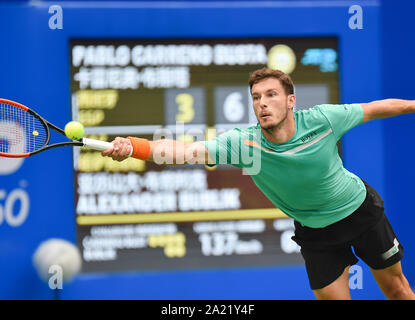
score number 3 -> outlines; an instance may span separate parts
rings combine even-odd
[[[195,115],[194,106],[194,99],[192,95],[187,93],[181,93],[176,96],[176,102],[178,106],[178,110],[179,112],[176,116],[176,121],[186,123],[190,122],[194,119]]]

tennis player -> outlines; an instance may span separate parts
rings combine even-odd
[[[253,163],[246,165],[241,156],[253,152],[258,155],[254,160],[260,162],[260,170],[251,176],[256,185],[274,204],[295,221],[295,235],[293,239],[301,248],[301,253],[304,258],[310,285],[317,299],[350,299],[349,282],[349,268],[361,258],[369,267],[381,290],[388,299],[415,299],[415,295],[403,273],[401,263],[403,248],[384,213],[383,200],[371,186],[354,174],[344,168],[338,153],[337,142],[347,131],[358,125],[375,119],[395,116],[415,112],[415,101],[390,99],[358,104],[330,105],[317,105],[310,109],[293,112],[296,101],[293,83],[289,75],[277,70],[264,68],[251,73],[249,80],[254,110],[259,124],[245,129],[233,129],[218,136],[213,140],[186,144],[181,142],[165,139],[154,141],[132,137],[125,138],[117,137],[113,142],[115,147],[104,151],[102,155],[121,161],[127,158],[133,147],[133,157],[160,162],[160,158],[166,163],[196,163],[215,164],[228,163],[244,169]]]

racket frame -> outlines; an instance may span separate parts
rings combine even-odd
[[[31,156],[39,153],[46,150],[64,146],[84,146],[83,139],[57,143],[49,145],[50,137],[50,129],[52,129],[58,133],[59,133],[66,137],[64,130],[60,128],[49,122],[42,117],[34,111],[26,106],[17,102],[11,100],[0,98],[0,103],[11,105],[29,113],[37,119],[38,119],[45,129],[46,133],[46,139],[44,145],[40,148],[34,151],[20,154],[15,154],[0,152],[0,156],[12,158],[21,158]]]

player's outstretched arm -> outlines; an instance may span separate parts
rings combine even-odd
[[[192,164],[196,163],[201,164],[214,164],[214,162],[210,156],[207,149],[204,144],[198,142],[192,143],[185,143],[180,141],[165,139],[150,141],[143,139],[117,137],[113,142],[113,147],[102,152],[102,156],[108,156],[117,161],[122,161],[128,158],[132,151],[132,156],[140,159],[152,161],[158,164],[167,164],[171,165],[188,164]]]
[[[375,101],[368,103],[361,103],[364,113],[363,123],[371,120],[390,117],[401,115],[409,113],[415,113],[415,100],[389,99],[381,100]]]

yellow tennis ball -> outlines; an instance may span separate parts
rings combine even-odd
[[[79,122],[75,121],[71,121],[67,123],[64,130],[65,131],[65,135],[70,139],[75,140],[79,140],[83,137],[84,133],[84,129],[83,125]]]

